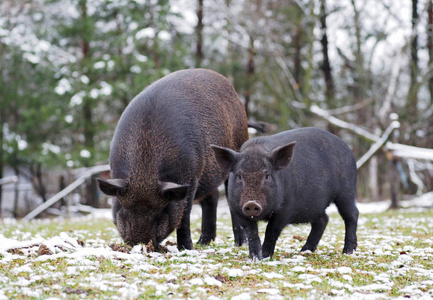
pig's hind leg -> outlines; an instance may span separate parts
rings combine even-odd
[[[203,199],[200,203],[202,210],[202,219],[201,234],[197,244],[203,245],[207,245],[213,240],[215,240],[216,234],[217,207],[219,194],[218,189],[214,189],[210,194]]]
[[[340,196],[336,198],[335,203],[337,207],[339,212],[345,223],[345,242],[343,250],[343,253],[351,254],[356,249],[357,245],[357,237],[356,235],[359,212],[356,206],[355,200],[355,195],[352,195],[343,197]]]
[[[327,225],[329,218],[326,214],[325,212],[321,213],[318,218],[311,222],[311,230],[306,243],[302,248],[301,251],[305,251],[309,250],[314,253]]]

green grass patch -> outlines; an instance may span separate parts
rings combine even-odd
[[[217,239],[208,246],[198,246],[192,251],[176,252],[173,244],[176,240],[174,233],[162,244],[166,246],[167,252],[148,252],[141,246],[132,248],[124,245],[110,219],[93,219],[89,217],[66,220],[39,220],[28,222],[5,220],[0,223],[0,248],[0,298],[19,299],[42,299],[51,297],[73,299],[123,299],[127,298],[144,299],[188,298],[199,299],[214,297],[218,299],[273,299],[277,297],[292,298],[365,297],[373,295],[389,298],[400,297],[428,298],[433,296],[433,214],[432,210],[412,211],[397,210],[378,214],[360,215],[358,231],[358,250],[352,255],[341,254],[344,242],[344,224],[339,215],[332,215],[324,235],[315,253],[299,253],[310,230],[309,225],[289,226],[283,232],[278,242],[273,258],[257,262],[249,259],[247,246],[234,247],[229,215],[218,219]],[[200,219],[191,225],[194,241],[199,239]],[[263,236],[266,224],[262,223],[259,228]]]

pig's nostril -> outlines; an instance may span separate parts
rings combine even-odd
[[[249,217],[258,216],[261,214],[262,210],[262,208],[260,204],[254,201],[250,201],[246,203],[245,203],[243,207],[242,208],[243,213],[247,216]]]

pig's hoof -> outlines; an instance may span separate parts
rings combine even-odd
[[[211,241],[215,239],[215,237],[205,236],[201,235],[197,243],[200,245],[209,245]]]
[[[260,255],[260,257],[258,256],[251,256],[252,262],[258,262],[263,259]]]
[[[235,234],[234,239],[235,246],[239,247],[247,243],[247,238],[245,232],[243,232]]]
[[[258,261],[263,259],[263,257],[261,251],[259,251],[261,252],[257,254],[255,253],[250,253],[250,256],[253,261]]]
[[[236,241],[236,239],[234,243],[236,247],[240,247],[244,245],[245,243],[246,245],[246,241]]]
[[[356,242],[351,246],[345,246],[343,249],[343,254],[353,254],[353,253],[356,249],[357,248],[357,244]]]
[[[303,252],[308,251],[313,252],[315,251],[317,247],[312,246],[308,245],[304,245],[301,250],[301,252]]]
[[[193,248],[193,246],[192,241],[181,241],[183,242],[178,242],[178,249],[181,250],[192,250]]]
[[[240,238],[235,238],[234,245],[235,243],[235,246],[239,247],[245,244],[247,244],[247,239],[244,237]]]
[[[273,252],[263,251],[263,258],[271,258],[273,256]]]
[[[349,255],[354,253],[356,249],[351,249],[351,250],[344,248],[343,250],[343,254],[348,254]]]

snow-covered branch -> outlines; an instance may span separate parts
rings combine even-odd
[[[404,158],[410,158],[415,159],[428,160],[433,161],[433,149],[423,148],[412,146],[397,143],[393,143],[389,142],[386,144],[386,148],[390,150],[392,152],[393,156]]]
[[[340,128],[348,130],[366,139],[375,143],[376,147],[380,145],[381,138],[354,124],[349,123],[339,119],[333,116],[327,111],[321,108],[316,105],[311,105],[310,111],[316,115],[326,120],[330,123]],[[423,148],[406,145],[398,143],[387,142],[385,146],[387,150],[391,151],[392,155],[396,157],[417,159],[433,161],[433,149]],[[392,125],[395,121],[391,123]]]
[[[344,121],[333,116],[327,111],[321,108],[316,105],[312,105],[310,109],[310,111],[316,115],[325,119],[326,120],[330,123],[340,128],[349,130],[366,139],[373,142],[378,142],[381,138],[377,136],[360,127],[350,123]]]
[[[7,176],[9,177],[0,178],[0,186],[5,184],[14,183],[18,182],[18,176]]]
[[[107,165],[103,165],[97,166],[87,169],[72,183],[64,189],[52,197],[25,216],[22,220],[27,221],[32,219],[44,211],[58,201],[73,191],[86,181],[90,177],[95,174],[103,172],[110,171],[110,167],[107,163]]]
[[[400,127],[400,123],[397,121],[393,121],[388,127],[385,131],[381,138],[371,146],[371,147],[357,162],[357,169],[358,169],[364,165],[379,149],[381,149],[388,140],[390,136],[394,130]]]

